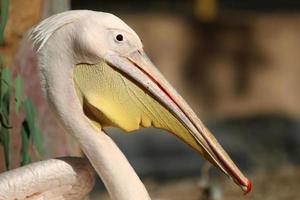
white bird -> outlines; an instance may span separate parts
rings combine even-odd
[[[104,127],[114,126],[128,132],[144,127],[152,126],[169,131],[188,144],[209,161],[227,175],[246,192],[250,191],[251,183],[239,170],[219,144],[184,100],[172,87],[149,60],[144,52],[141,41],[136,33],[118,17],[108,13],[81,10],[79,11],[69,11],[55,15],[43,21],[33,29],[30,36],[38,56],[38,64],[43,88],[46,98],[66,130],[76,138],[81,148],[95,170],[102,179],[112,199],[119,200],[141,200],[150,198],[143,184],[120,150],[108,135],[103,131]],[[49,190],[53,193],[57,192],[60,199],[68,199],[66,195],[61,194],[58,182],[63,173],[55,173],[59,171],[64,172],[66,168],[72,169],[73,164],[62,164],[60,160],[56,160],[61,166],[48,165],[46,160],[0,175],[0,199],[20,199],[20,196],[24,197],[41,196],[46,200],[49,195]],[[27,169],[32,172],[33,176],[22,178]],[[23,184],[29,184],[31,189],[23,189],[28,187]],[[59,188],[50,190],[52,186]]]

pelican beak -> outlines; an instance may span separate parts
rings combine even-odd
[[[251,181],[245,177],[233,162],[217,141],[215,138],[203,124],[193,111],[184,100],[173,88],[160,73],[148,58],[142,49],[140,49],[126,55],[108,54],[104,59],[114,68],[131,79],[131,80],[142,87],[146,90],[178,119],[188,130],[197,144],[203,151],[197,151],[201,154],[214,165],[231,178],[236,184],[240,186],[243,191],[247,194],[251,189]],[[194,149],[196,147],[191,145]]]

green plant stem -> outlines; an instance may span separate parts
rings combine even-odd
[[[2,0],[1,3],[1,16],[0,33],[0,44],[3,44],[4,38],[4,32],[6,25],[8,17],[8,12],[9,0]]]

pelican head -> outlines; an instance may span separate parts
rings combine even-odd
[[[135,32],[119,18],[111,14],[91,11],[69,11],[46,19],[33,29],[31,36],[36,50],[39,56],[39,65],[43,80],[43,86],[47,96],[61,117],[64,121],[64,125],[69,127],[71,122],[65,120],[67,114],[61,111],[68,107],[74,107],[68,113],[82,112],[92,128],[100,130],[104,127],[117,127],[127,132],[150,126],[167,130],[189,145],[205,158],[227,175],[246,192],[250,191],[251,183],[239,170],[213,136],[183,99],[165,79],[151,62],[145,54],[141,40]],[[59,99],[58,96],[65,96]],[[47,63],[52,63],[50,67]]]

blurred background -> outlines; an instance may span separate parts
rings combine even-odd
[[[37,116],[45,148],[45,154],[42,159],[70,155],[82,155],[75,141],[64,132],[53,116],[41,93],[36,66],[36,58],[25,36],[28,29],[50,15],[71,9],[87,9],[114,13],[121,18],[138,33],[143,42],[145,51],[159,69],[191,106],[216,137],[237,164],[253,181],[253,192],[247,196],[242,196],[240,190],[216,169],[210,169],[207,173],[205,162],[201,157],[171,134],[164,134],[158,129],[144,129],[132,134],[125,134],[115,128],[107,130],[124,153],[139,175],[145,182],[152,196],[163,199],[290,199],[299,199],[300,177],[300,87],[300,2],[296,0],[163,0],[132,0],[34,0],[30,1],[10,0],[8,20],[4,36],[4,44],[0,47],[1,53],[5,57],[4,62],[15,73],[20,73],[24,79],[25,92],[32,100],[38,111]],[[100,179],[90,199],[107,198]],[[20,140],[17,131],[13,131],[10,149],[17,152],[20,148]],[[12,168],[18,166],[18,155],[11,158]],[[4,171],[4,161],[0,151],[0,171]],[[15,121],[16,126],[21,122]]]

